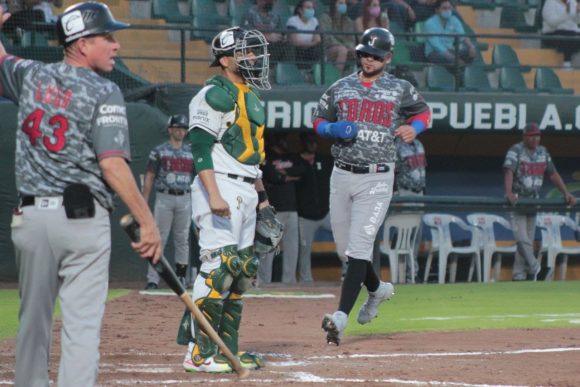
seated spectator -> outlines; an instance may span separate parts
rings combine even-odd
[[[435,14],[435,8],[436,0],[409,0],[408,2],[411,7],[415,13],[416,17],[415,22],[425,21],[426,20]]]
[[[357,17],[360,16],[361,11],[360,9],[362,4],[361,0],[348,0],[346,1],[347,5],[347,15],[352,21],[356,20]]]
[[[456,63],[461,66],[472,62],[475,57],[476,51],[474,46],[468,37],[464,36],[459,38],[460,42],[457,54],[454,45],[455,35],[462,35],[466,33],[459,19],[453,15],[453,8],[450,0],[437,0],[436,5],[436,14],[429,18],[425,23],[424,32],[434,34],[445,34],[450,36],[431,36],[426,38],[425,51],[425,55],[428,62],[447,65],[453,65]]]
[[[347,16],[348,4],[346,0],[336,0],[330,4],[328,14],[324,14],[320,16],[320,30],[326,32],[334,32],[353,33],[350,35],[328,34],[324,35],[324,47],[325,53],[329,61],[335,64],[337,69],[342,73],[344,69],[347,60],[354,60],[356,56],[355,48],[356,44],[356,39],[354,25],[353,21]]]
[[[389,28],[390,23],[388,14],[386,10],[382,10],[380,5],[379,0],[364,0],[362,7],[361,14],[355,21],[355,29],[357,33],[362,33],[369,28],[376,27]]]
[[[411,0],[381,0],[381,8],[387,10],[391,22],[397,25],[401,30],[406,31],[410,29],[414,24],[416,20],[416,16],[415,12],[413,8],[410,4]]]
[[[275,0],[256,0],[256,5],[250,7],[242,18],[241,27],[248,29],[256,29],[263,33],[269,43],[268,48],[270,55],[270,59],[272,62],[293,60],[290,52],[290,48],[283,32],[284,28],[284,24],[281,16],[273,11],[274,3]]]
[[[306,62],[316,61],[320,59],[322,55],[321,40],[320,34],[314,32],[318,31],[319,26],[319,22],[315,15],[314,3],[310,0],[302,0],[297,3],[294,11],[294,15],[289,18],[286,25],[288,32],[288,38],[294,49],[295,59],[300,67]],[[291,31],[309,31],[313,33],[295,32]]]
[[[580,4],[575,0],[546,0],[542,10],[543,23],[542,32],[544,35],[553,36],[580,37],[580,30],[578,26],[580,22]],[[553,40],[544,40],[542,46],[553,48],[561,52],[564,56],[564,60],[563,67],[570,68],[572,56],[580,50],[580,40],[569,41]]]
[[[43,12],[45,20],[45,22],[50,23],[56,23],[58,16],[53,14],[52,6],[59,8],[63,6],[63,0],[46,0],[39,3],[33,6],[32,10],[38,10]]]

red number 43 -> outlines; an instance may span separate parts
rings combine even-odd
[[[49,118],[48,123],[53,129],[52,136],[48,135],[43,135],[39,128],[46,112],[41,109],[37,109],[24,120],[22,127],[22,131],[28,135],[31,144],[35,147],[42,138],[42,144],[51,152],[58,152],[62,150],[66,143],[65,134],[69,127],[68,120],[62,115],[56,115]]]

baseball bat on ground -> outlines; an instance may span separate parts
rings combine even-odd
[[[240,363],[238,358],[232,353],[202,313],[198,306],[194,303],[191,297],[187,294],[186,290],[169,264],[165,257],[161,256],[159,263],[153,264],[150,259],[149,262],[159,275],[167,284],[179,297],[191,312],[204,331],[217,346],[230,362],[234,370],[237,374],[239,378],[247,378],[250,374],[249,370],[243,368]],[[128,214],[121,218],[120,223],[121,227],[126,231],[132,241],[136,242],[140,240],[139,225],[132,215]]]

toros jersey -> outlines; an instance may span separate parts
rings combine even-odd
[[[550,175],[556,171],[554,164],[550,155],[545,147],[540,145],[533,151],[529,151],[522,142],[512,145],[507,152],[503,167],[512,170],[514,175],[512,188],[513,192],[525,198],[538,198],[540,190],[543,184],[543,179],[545,174]]]
[[[17,189],[21,194],[36,196],[59,196],[70,183],[82,183],[88,185],[93,195],[106,209],[113,210],[113,194],[103,179],[98,161],[106,157],[117,156],[130,160],[128,126],[124,99],[117,85],[101,77],[90,69],[71,66],[63,62],[47,64],[6,55],[0,67],[0,83],[2,94],[19,105],[15,168]]]
[[[339,141],[332,146],[331,153],[335,159],[352,164],[393,163],[395,158],[394,130],[403,124],[411,117],[430,110],[422,97],[408,81],[397,78],[385,72],[381,77],[375,80],[369,88],[365,87],[358,78],[358,74],[354,73],[336,82],[323,94],[313,115],[314,119],[321,118],[331,122],[346,120],[357,123],[359,130],[356,139],[349,141]]]

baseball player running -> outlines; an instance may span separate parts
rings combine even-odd
[[[259,97],[252,86],[263,89],[270,88],[268,81],[269,63],[266,40],[259,31],[232,27],[221,32],[212,40],[212,49],[215,59],[211,66],[221,66],[221,75],[210,78],[203,89],[193,98],[189,106],[190,122],[190,137],[197,175],[192,185],[192,203],[193,221],[199,228],[200,259],[201,263],[200,272],[194,283],[192,298],[202,311],[231,351],[239,354],[242,365],[249,368],[258,368],[261,364],[260,357],[244,352],[238,352],[238,335],[243,307],[242,294],[249,288],[260,264],[254,252],[254,238],[256,223],[256,207],[263,208],[269,206],[261,179],[259,164],[265,158],[263,137],[265,126],[265,113]],[[189,343],[183,366],[186,371],[218,373],[233,371],[230,365],[195,321],[192,334],[195,340]]]
[[[322,96],[313,117],[314,129],[322,136],[334,137],[338,141],[330,148],[335,161],[330,184],[330,209],[331,223],[338,254],[345,254],[348,258],[348,267],[342,286],[338,311],[324,316],[322,327],[327,332],[327,342],[339,345],[348,317],[360,292],[363,283],[367,288],[368,298],[359,311],[358,320],[359,324],[366,324],[376,317],[379,303],[392,297],[394,289],[391,283],[381,282],[371,263],[374,240],[378,230],[383,222],[392,197],[395,160],[395,136],[409,143],[427,127],[430,121],[430,111],[423,99],[409,82],[394,77],[385,71],[392,58],[392,52],[395,43],[393,35],[385,28],[369,28],[362,34],[361,43],[355,48],[360,62],[361,71],[338,80]]]
[[[143,187],[143,196],[148,203],[151,192],[154,188],[156,192],[154,211],[155,218],[161,234],[163,247],[167,242],[171,230],[175,249],[175,259],[176,273],[181,282],[186,286],[186,275],[189,258],[189,234],[191,223],[191,206],[190,187],[193,176],[193,162],[190,144],[184,142],[188,127],[188,117],[183,114],[177,114],[170,117],[168,125],[169,140],[157,146],[150,152]],[[159,282],[159,274],[152,266],[148,265],[146,290],[157,289]]]
[[[109,214],[113,209],[113,191],[117,193],[141,226],[141,242],[131,244],[140,255],[158,261],[161,254],[161,239],[153,217],[139,190],[127,163],[130,159],[130,152],[125,103],[118,87],[96,73],[112,71],[119,46],[112,33],[129,26],[115,20],[106,5],[94,2],[85,2],[66,9],[56,23],[57,36],[64,49],[64,61],[52,64],[45,64],[8,55],[0,42],[0,94],[14,101],[19,107],[15,166],[16,182],[20,203],[14,211],[11,228],[19,274],[19,291],[21,299],[16,350],[15,386],[49,386],[48,369],[54,306],[58,295],[62,312],[61,353],[58,380],[58,386],[94,386],[98,372],[100,331],[107,293],[111,243]],[[0,26],[6,17],[0,9]]]

